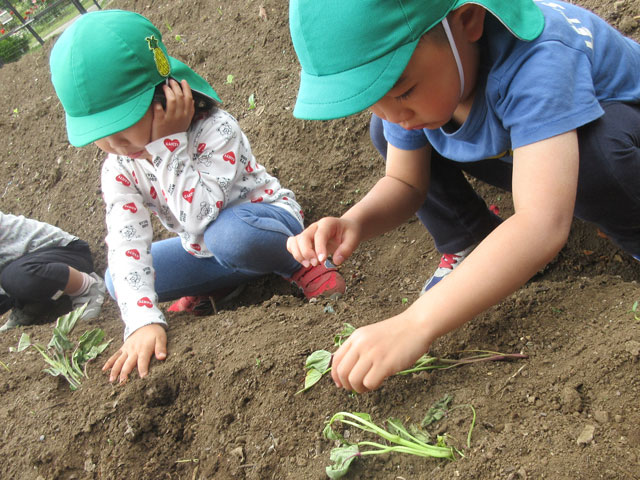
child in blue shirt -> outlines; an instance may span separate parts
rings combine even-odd
[[[300,88],[294,113],[299,118],[324,119],[343,117],[369,108],[373,112],[371,130],[373,142],[386,158],[386,174],[364,198],[339,218],[324,218],[289,240],[288,248],[300,263],[314,265],[331,255],[336,264],[342,263],[361,242],[394,228],[416,213],[433,236],[437,247],[444,254],[437,272],[428,280],[419,299],[403,313],[357,330],[334,355],[332,377],[338,386],[361,392],[377,388],[385,378],[411,365],[440,336],[460,326],[519,288],[558,253],[567,240],[573,216],[595,223],[617,245],[640,261],[640,60],[640,46],[583,8],[559,1],[377,0],[293,0],[290,5],[290,25],[293,42],[302,67]],[[503,221],[491,212],[466,180],[464,173],[513,192],[515,214]]]

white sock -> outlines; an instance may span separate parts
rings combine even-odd
[[[96,284],[96,280],[88,274],[80,271],[83,280],[82,284],[78,290],[74,292],[67,294],[71,297],[76,297],[84,295],[95,282]]]

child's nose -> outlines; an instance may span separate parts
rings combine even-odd
[[[381,118],[392,123],[400,124],[409,120],[414,116],[412,110],[400,105],[395,105],[390,102],[381,102],[376,103],[371,109],[371,111]]]

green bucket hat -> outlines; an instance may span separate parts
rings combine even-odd
[[[131,12],[119,10],[103,10],[84,14],[77,20],[59,37],[51,52],[50,63],[52,83],[65,110],[68,137],[71,144],[79,147],[128,128],[140,120],[147,111],[152,101],[155,87],[170,78],[180,81],[186,78],[192,90],[220,102],[218,95],[204,79],[183,63],[168,55],[160,33],[150,21],[141,15]]]
[[[452,11],[467,3],[478,4],[494,15],[518,38],[528,41],[535,39],[544,29],[544,16],[533,0],[291,0],[289,16],[292,41],[302,68],[299,91],[293,114],[298,118],[324,120],[347,116],[366,109],[375,103],[391,89],[404,70],[422,35],[440,22]]]

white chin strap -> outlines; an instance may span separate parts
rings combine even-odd
[[[461,61],[454,39],[446,17],[441,22],[447,37],[453,54],[457,65],[459,75],[460,83],[460,98],[462,98],[464,91],[464,73]]]

